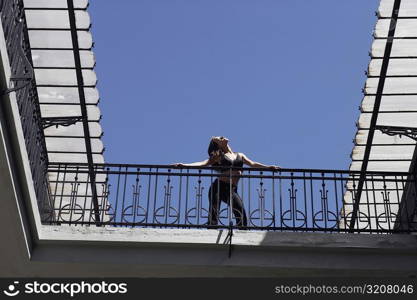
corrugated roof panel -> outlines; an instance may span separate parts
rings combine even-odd
[[[392,136],[385,134],[384,134],[378,130],[374,132],[373,144],[376,145],[382,145],[380,144],[389,145],[415,145],[416,141],[406,136],[402,136],[396,135]],[[354,140],[355,144],[360,145],[366,145],[367,140],[368,136],[368,130],[358,130]]]
[[[81,111],[80,106],[76,105],[64,105],[60,104],[56,105],[52,105],[48,104],[49,105],[41,105],[41,112],[42,116],[47,118],[54,117],[63,117],[67,116],[70,117],[74,117],[81,116]],[[87,113],[89,121],[99,121],[101,117],[100,109],[96,106],[91,105],[87,107]]]
[[[408,59],[404,58],[400,59],[391,60],[389,64],[387,72],[387,76],[405,76],[403,75],[410,76],[410,75],[417,76],[417,59]],[[368,70],[368,76],[380,76],[382,63],[382,59],[372,59],[369,65]]]
[[[371,150],[369,160],[384,160],[388,161],[397,160],[411,160],[412,158],[415,147],[414,145],[410,146],[409,145],[393,146],[392,145],[376,146],[374,145]],[[365,146],[355,146],[352,152],[352,160],[362,160],[364,156]]]
[[[72,50],[32,50],[32,57],[33,63],[35,68],[75,68],[74,55]],[[95,65],[95,58],[93,52],[88,50],[80,51],[81,64],[82,68],[93,68]]]
[[[414,0],[402,0],[399,13],[399,17],[416,17],[417,19],[417,2]],[[382,0],[379,7],[378,12],[379,17],[381,17],[390,18],[391,16],[394,3],[394,0]]]
[[[378,114],[377,125],[391,126],[412,127],[417,127],[417,112],[400,112],[400,113]],[[372,115],[371,113],[361,113],[358,123],[360,129],[367,129],[369,128]]]
[[[377,171],[398,172],[407,172],[410,166],[410,161],[370,161],[368,164],[367,171]],[[350,166],[350,170],[355,171],[361,171],[362,161],[353,161]]]
[[[24,0],[24,4],[25,8],[67,8],[67,0]],[[86,9],[89,3],[88,0],[74,0],[74,8],[79,9]]]
[[[380,112],[394,112],[417,111],[417,95],[397,95],[395,96],[383,96],[381,101]],[[364,112],[372,112],[374,105],[375,100],[375,96],[365,96],[362,101],[361,107]]]
[[[86,152],[85,142],[83,138],[60,138],[46,137],[46,143],[48,147],[48,150],[53,151],[57,151],[64,152],[62,151],[71,152]],[[95,153],[102,153],[104,149],[103,143],[100,139],[94,138],[96,139],[91,139],[92,151]]]
[[[59,103],[64,104],[69,103],[80,104],[79,97],[78,87],[38,87],[38,94],[41,105],[43,103]],[[89,87],[84,88],[85,98],[87,104],[97,104],[99,100],[99,94],[97,88]]]
[[[50,136],[73,137],[84,137],[83,125],[79,121],[75,124],[67,127],[65,126],[59,126],[57,129],[55,126],[49,127],[45,129],[45,135],[46,137]],[[97,122],[89,122],[90,133],[91,137],[101,137],[102,133],[102,129],[99,123]]]
[[[413,37],[417,37],[417,19],[398,19],[397,23],[394,37],[396,38]],[[388,35],[389,28],[391,20],[389,19],[378,19],[374,32],[374,36],[377,38],[386,38]]]
[[[29,38],[32,49],[68,49],[72,49],[73,45],[72,46],[71,32],[68,30],[29,30]],[[93,45],[93,40],[90,31],[78,30],[77,35],[80,49],[91,49]]]
[[[417,40],[413,39],[397,39],[393,41],[391,57],[395,58],[400,57],[417,57]],[[372,57],[383,57],[385,49],[386,43],[386,39],[379,39],[373,41],[371,52]]]
[[[72,69],[35,69],[36,81],[38,85],[44,85],[49,86],[47,85],[62,86],[77,86],[78,84],[77,82],[76,71]],[[95,86],[97,82],[97,78],[95,73],[93,70],[86,69],[82,70],[84,86]]]
[[[25,11],[28,29],[70,29],[69,15],[67,10],[29,10],[31,9]],[[89,15],[86,11],[80,10],[75,12],[76,24],[77,29],[89,29],[91,25]]]
[[[383,94],[417,94],[417,78],[386,78],[384,87]],[[379,81],[379,78],[368,78],[366,82],[365,89],[365,94],[376,94]]]

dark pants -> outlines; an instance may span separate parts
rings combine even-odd
[[[220,201],[225,202],[228,206],[230,203],[230,183],[226,182],[216,179],[210,187],[208,195],[209,195],[209,208],[208,225],[218,225],[219,213]],[[247,220],[246,213],[243,206],[243,201],[237,193],[237,186],[232,184],[232,201],[233,213],[236,219],[237,226],[247,226]]]

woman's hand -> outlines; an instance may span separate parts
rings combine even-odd
[[[281,167],[273,165],[269,166],[268,169],[271,169],[273,171],[277,171],[281,169]]]

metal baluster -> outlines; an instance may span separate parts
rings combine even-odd
[[[364,183],[365,189],[366,203],[368,215],[368,219],[369,229],[372,230],[372,221],[370,209],[369,193],[368,184],[368,178],[369,177],[365,176]],[[358,212],[358,220],[362,219],[361,218],[361,214],[360,207],[359,205]],[[375,199],[374,200],[375,202]]]
[[[187,169],[186,184],[186,205],[185,203],[186,207],[185,210],[187,214],[188,214],[188,210],[189,194],[189,169]],[[188,215],[187,216],[187,221],[188,219]],[[189,223],[191,223],[190,221]]]
[[[233,169],[229,168],[229,215],[228,213],[229,219],[229,225],[231,229],[233,225],[232,216],[233,211],[232,194],[232,170]]]
[[[148,183],[147,198],[147,202],[145,212],[145,223],[149,223],[149,218],[150,204],[150,200],[151,194],[150,196],[151,190],[151,182],[152,184],[151,178],[151,174],[149,174],[148,177]],[[153,172],[152,171],[152,168],[149,168],[149,173]]]
[[[53,199],[52,202],[52,208],[55,215],[56,205],[56,200],[58,187],[60,174],[61,166],[61,164],[58,165],[58,170],[54,173],[58,174],[56,176],[56,181],[54,189],[53,195],[51,195]],[[58,211],[59,213],[59,210]]]
[[[128,168],[129,167],[125,166],[125,170],[123,188],[122,202],[121,213],[121,222],[123,222],[125,210],[125,200],[126,194],[127,178],[127,174]],[[127,225],[126,226],[127,228]]]
[[[320,191],[321,197],[322,215],[324,222],[325,226],[323,227],[326,229],[328,229],[328,222],[327,224],[328,218],[327,201],[328,191],[326,188],[324,177],[324,173],[322,173],[322,188]]]
[[[384,208],[386,219],[388,226],[388,230],[391,230],[391,209],[390,205],[389,196],[390,192],[387,190],[386,181],[385,175],[383,175],[383,190],[385,191],[381,192],[381,193],[383,197]]]
[[[202,214],[202,196],[203,188],[201,185],[201,169],[199,169],[198,172],[199,174],[197,184],[198,182],[198,185],[196,189],[196,224],[199,225],[200,223],[200,214]]]
[[[280,207],[280,224],[281,232],[283,229],[283,217],[284,219],[283,212],[283,203],[282,186],[282,178],[280,175],[279,182],[279,191],[280,197],[279,195]]]
[[[303,172],[303,186],[304,204],[304,212],[306,217],[305,218],[305,227],[308,228],[308,224],[307,213],[308,212],[307,205],[307,196],[306,179],[306,174],[307,173]]]
[[[336,224],[335,228],[337,229],[337,232],[339,232],[339,220],[340,222],[339,215],[338,197],[337,188],[337,180],[336,173],[333,173],[334,188],[335,196],[335,206]]]
[[[116,223],[119,222],[119,220],[117,218],[118,210],[119,198],[120,184],[121,170],[121,166],[119,166],[117,174],[117,182],[116,193],[115,210],[115,221]],[[120,221],[121,222],[123,221],[122,217],[122,213],[120,217]]]
[[[62,205],[64,194],[64,190],[66,182],[67,169],[67,165],[66,164],[64,170],[63,175],[62,184],[60,200],[59,208],[58,213],[58,220],[60,219],[63,206]],[[59,182],[59,176],[57,179],[57,182]]]
[[[140,168],[137,168],[137,172],[135,180],[135,185],[133,185],[133,198],[132,215],[133,213],[132,228],[136,222],[136,216],[138,213],[139,204],[140,198],[140,190],[141,186],[139,185],[140,179],[139,181],[139,176]]]
[[[341,211],[343,220],[344,222],[344,228],[342,229],[346,230],[347,228],[347,221],[346,208],[345,193],[347,193],[347,184],[349,179],[349,175],[348,175],[346,180],[347,181],[343,180],[343,176],[344,175],[340,174],[340,178],[341,178],[340,182],[341,186],[341,191],[342,207]],[[340,226],[340,221],[339,223],[339,228]],[[346,191],[345,189],[346,186]]]
[[[85,215],[86,209],[87,211],[86,205],[87,207],[88,190],[89,182],[89,174],[87,174],[87,180],[85,190],[84,200],[83,209],[82,221],[84,222]],[[90,201],[90,206],[88,210],[89,211],[89,215],[88,222],[91,222],[92,218],[92,214],[91,213],[93,210],[93,204],[91,200]]]
[[[314,200],[313,187],[313,183],[312,174],[310,171],[310,186],[311,208],[311,216],[312,224],[312,228],[315,228],[314,215]]]
[[[156,168],[155,182],[154,195],[154,202],[153,213],[153,217],[154,223],[158,223],[157,218],[156,220],[157,215],[156,217],[157,201],[157,196],[158,180],[158,176],[159,170],[160,169]]]
[[[356,201],[359,205],[360,201],[360,197],[359,199],[356,199],[357,192],[356,188],[355,175],[353,175],[353,192],[352,196],[353,202],[352,204],[353,206]],[[357,227],[358,232],[360,228],[359,223],[359,219],[357,218],[355,218],[356,225]],[[351,212],[351,218],[353,218],[353,214]],[[355,229],[353,228],[349,229],[352,231]]]
[[[275,171],[272,171],[273,178],[272,179],[272,218],[273,222],[272,223],[272,227],[275,228],[276,226],[276,213],[275,208],[276,210],[275,199]]]
[[[402,212],[401,198],[400,196],[398,182],[399,180],[397,176],[395,174],[394,178],[395,182],[395,189],[397,197],[398,211],[397,219],[400,220],[400,230],[404,230],[403,226],[403,222],[401,220],[403,219]],[[407,224],[408,222],[408,212],[407,214]],[[406,201],[403,202],[405,202],[405,206],[407,206]],[[395,229],[395,225],[394,223],[394,227]]]
[[[70,212],[69,225],[73,224],[72,223],[72,218],[75,205],[74,204],[76,198],[78,194],[78,188],[80,184],[78,181],[78,172],[77,172],[74,183],[72,184],[72,188],[70,198],[69,208]]]
[[[377,207],[378,204],[377,203],[375,189],[375,182],[374,175],[371,175],[372,191],[373,198],[374,216],[376,227],[374,228],[378,229],[380,227],[379,222]],[[372,229],[371,227],[370,229]],[[370,220],[371,222],[371,219]]]
[[[178,224],[182,223],[181,222],[181,207],[182,187],[182,177],[180,174],[179,179],[179,185],[178,202]],[[180,169],[180,173],[182,174],[182,169]],[[185,221],[184,219],[184,223],[185,225]]]

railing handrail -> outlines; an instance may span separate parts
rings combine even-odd
[[[178,169],[211,170],[225,169],[226,170],[230,169],[234,170],[251,171],[264,171],[278,173],[286,172],[287,173],[334,173],[354,175],[360,175],[361,171],[331,169],[312,169],[290,168],[281,168],[277,170],[273,170],[269,168],[236,167],[212,166],[182,166],[180,167],[172,165],[152,164],[130,164],[108,163],[95,163],[96,171],[103,173],[107,171],[100,171],[96,168],[116,167],[125,168],[138,168],[136,169],[144,168],[167,169]],[[57,171],[53,168],[64,167],[88,167],[88,163],[61,162],[57,163],[50,162],[48,168],[51,171]],[[404,176],[413,175],[409,172],[385,171],[367,171],[366,173],[370,175]],[[132,172],[135,174],[138,172]]]
[[[291,179],[296,180],[300,179],[317,180],[323,180],[344,181],[349,180],[350,177],[345,177],[341,176],[337,177],[335,175],[338,173],[328,173],[334,176],[326,176],[321,172],[322,176],[302,175],[276,175],[254,174],[255,175],[236,174],[232,175],[215,173],[182,173],[154,171],[156,172],[148,171],[127,171],[119,170],[121,171],[100,170],[96,170],[94,174],[113,175],[148,175],[180,177],[222,177],[226,176],[229,178],[246,178],[279,179]],[[408,177],[404,178],[397,178],[400,177],[406,177],[397,174],[390,176],[385,174],[383,175],[370,175],[373,176],[379,176],[379,178],[372,178],[376,182],[413,182],[413,178]],[[70,172],[75,171],[79,174],[90,174],[87,169],[82,170],[78,169],[53,169],[48,171],[52,173],[57,172]],[[48,180],[52,183],[58,181]],[[356,179],[360,177],[357,175]]]

